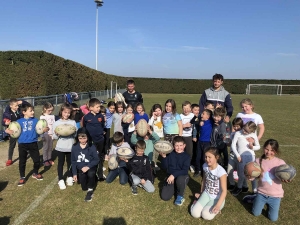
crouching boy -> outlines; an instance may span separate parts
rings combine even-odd
[[[162,189],[161,196],[162,200],[167,201],[171,199],[174,194],[177,196],[174,204],[180,206],[182,205],[185,200],[184,197],[184,192],[189,179],[188,171],[190,166],[190,156],[184,150],[186,145],[185,144],[183,137],[179,136],[175,136],[173,140],[174,148],[176,150],[172,152],[168,155],[161,153],[160,154],[163,158],[162,163],[162,167],[167,170],[167,176],[165,179],[164,185]],[[176,189],[176,194],[175,192]]]

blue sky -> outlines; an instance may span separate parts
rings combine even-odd
[[[209,79],[216,73],[221,73],[226,78],[263,79],[300,79],[300,0],[293,0],[200,0],[154,0],[150,1],[142,0],[104,0],[104,5],[99,10],[98,69],[106,73],[122,76],[155,77],[176,78]],[[11,0],[0,2],[0,50],[43,50],[80,63],[94,69],[95,63],[96,6],[93,0]]]

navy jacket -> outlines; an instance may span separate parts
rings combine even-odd
[[[20,105],[19,106],[18,110],[15,112],[12,111],[9,105],[5,108],[5,110],[3,114],[2,121],[2,125],[6,127],[7,127],[9,126],[5,125],[4,119],[8,119],[12,121],[17,121],[19,119],[24,117],[22,112],[21,111],[21,107],[24,104],[30,104],[26,101],[22,101],[22,104]]]
[[[103,130],[104,132],[105,123],[103,115],[100,113],[99,113],[95,115],[90,112],[84,116],[83,119],[83,127],[85,127],[87,129],[89,137],[89,139],[96,143],[103,141],[104,139]]]
[[[128,161],[127,166],[130,172],[142,179],[151,181],[153,184],[153,178],[152,171],[149,159],[146,155],[140,156],[134,155],[133,158],[132,158]]]
[[[188,171],[190,166],[190,157],[186,152],[178,153],[174,150],[162,160],[162,167],[167,170],[168,175],[173,175],[176,179],[178,176],[187,175],[188,175]]]

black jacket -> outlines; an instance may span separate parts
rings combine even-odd
[[[135,155],[127,162],[127,166],[130,172],[142,179],[151,181],[153,184],[153,178],[151,165],[149,159],[146,155],[140,156]]]

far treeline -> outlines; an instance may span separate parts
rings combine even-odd
[[[13,97],[38,96],[42,96],[55,94],[59,94],[72,91],[79,92],[110,89],[110,81],[117,82],[119,88],[125,88],[127,79],[134,79],[137,90],[143,93],[163,93],[186,94],[195,94],[202,93],[207,87],[211,86],[211,78],[214,74],[207,74],[207,79],[178,79],[122,77],[104,73],[90,68],[70,60],[68,60],[44,51],[0,51],[0,99],[8,99]],[[247,84],[272,84],[295,85],[300,85],[300,80],[266,80],[236,79],[226,79],[226,74],[223,74],[225,78],[225,82],[226,90],[233,94],[244,94]],[[217,72],[222,74],[221,70]]]

